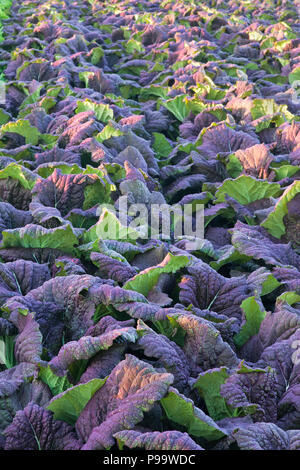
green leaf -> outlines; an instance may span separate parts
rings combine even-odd
[[[140,92],[140,99],[143,100],[149,99],[154,96],[154,97],[157,96],[166,99],[168,95],[169,89],[169,87],[165,87],[155,84],[141,88],[143,89]]]
[[[19,112],[20,111],[25,108],[26,108],[27,105],[36,103],[37,102],[40,100],[40,94],[43,87],[42,83],[41,85],[37,87],[37,88],[33,93],[26,97],[19,108]]]
[[[111,138],[112,137],[118,137],[123,135],[123,132],[115,127],[114,126],[112,122],[111,122],[105,126],[100,133],[98,133],[95,137],[96,140],[101,143]]]
[[[37,170],[37,174],[43,178],[47,178],[53,173],[55,169],[59,169],[62,173],[63,174],[79,174],[83,173],[84,170],[76,164],[71,165],[67,163],[59,162],[49,162],[46,167],[39,166]]]
[[[268,294],[272,292],[282,284],[280,283],[271,273],[263,283],[261,287],[262,289],[260,295],[263,296]]]
[[[6,350],[5,341],[0,336],[0,364],[2,364],[6,365]]]
[[[19,120],[2,125],[0,131],[0,139],[7,132],[15,133],[24,137],[25,139],[25,143],[28,144],[37,145],[41,135],[37,128],[31,125],[28,120],[19,119]]]
[[[196,151],[198,146],[193,143],[186,141],[185,142],[185,143],[180,144],[175,147],[177,151],[181,151],[186,153],[189,154],[194,150]]]
[[[278,296],[276,300],[276,304],[280,302],[290,304],[288,305],[292,305],[295,303],[300,302],[300,295],[299,295],[294,291],[288,291],[286,292],[285,292],[279,296]]]
[[[253,126],[254,124],[255,130],[257,133],[262,131],[263,130],[268,128],[272,125],[275,125],[272,127],[278,127],[285,122],[285,121],[284,117],[279,113],[269,116],[267,115],[259,118],[251,122]]]
[[[59,85],[57,85],[52,87],[47,90],[47,96],[52,97],[57,97],[62,90],[64,90],[65,93],[66,91],[67,90],[63,87]]]
[[[244,300],[241,305],[241,309],[243,310],[246,320],[238,334],[234,336],[234,341],[235,345],[239,348],[243,346],[251,337],[259,332],[260,327],[261,323],[265,317],[266,313],[262,304],[260,300],[254,296],[252,296]]]
[[[107,123],[112,119],[113,119],[113,111],[108,104],[97,103],[87,98],[83,101],[77,101],[77,107],[75,111],[77,113],[93,110],[98,120],[102,122]]]
[[[252,41],[261,41],[259,40],[263,39],[264,35],[258,31],[249,31],[248,36],[249,34],[249,39]]]
[[[14,353],[15,343],[15,338],[14,336],[10,336],[4,335],[6,336],[0,336],[0,364],[4,364],[5,365],[7,369],[9,369],[13,367],[17,364]]]
[[[241,164],[239,160],[235,155],[236,154],[230,154],[228,157],[228,161],[226,165],[226,169],[229,175],[233,178],[237,178],[241,174],[243,170],[243,166]]]
[[[300,81],[300,67],[298,67],[289,74],[288,79],[290,84],[293,85],[294,82],[299,81]]]
[[[225,436],[226,432],[221,429],[214,421],[193,404],[192,400],[190,400],[176,391],[170,391],[167,396],[160,400],[160,402],[169,420],[186,428],[188,433],[194,436],[203,438],[209,441],[217,440]]]
[[[216,199],[215,203],[226,202],[225,196],[226,194],[237,201],[241,204],[245,205],[260,199],[272,197],[277,197],[281,192],[281,186],[277,183],[270,183],[266,181],[260,180],[248,175],[242,175],[235,179],[226,179],[216,192]]]
[[[79,72],[79,80],[85,83],[85,87],[88,88],[89,83],[89,79],[92,79],[94,77],[94,73],[92,72],[87,71],[83,72]]]
[[[270,370],[269,365],[266,372],[266,369],[255,367],[251,367],[245,364],[244,360],[242,360],[238,367],[236,371],[236,373],[240,375],[243,374],[250,374],[257,373],[266,374],[269,368]]]
[[[115,240],[121,240],[125,241],[129,239],[129,240],[134,241],[140,237],[140,233],[133,229],[122,224],[113,211],[107,208],[103,208],[98,222],[85,232],[83,236],[83,243],[95,242],[95,241],[108,239]]]
[[[175,316],[171,316],[167,315],[163,320],[155,321],[151,320],[153,324],[160,334],[165,336],[174,342],[182,348],[185,340],[186,332],[180,325],[177,321]]]
[[[82,174],[89,174],[98,176],[98,180],[93,184],[87,185],[84,191],[84,198],[83,209],[85,210],[99,204],[112,203],[111,196],[111,192],[116,190],[116,186],[110,181],[106,171],[98,168],[94,168],[89,165],[87,165],[86,169],[82,171]]]
[[[184,120],[189,114],[191,110],[189,106],[187,101],[188,95],[179,95],[174,98],[169,99],[165,101],[159,101],[159,103],[163,106],[176,117],[179,121],[183,122]]]
[[[281,179],[293,177],[299,170],[300,172],[300,166],[292,165],[288,164],[284,164],[279,167],[276,167],[271,165],[270,168],[270,169],[274,170],[274,171],[276,175],[276,180],[278,180],[280,181]]]
[[[104,51],[101,46],[99,46],[92,49],[91,61],[93,65],[97,65],[101,59],[104,55]]]
[[[125,46],[125,49],[128,54],[131,54],[135,52],[136,51],[140,52],[144,52],[145,50],[145,49],[140,41],[136,41],[138,40],[132,38],[128,40]]]
[[[260,46],[261,50],[273,47],[274,43],[276,42],[276,38],[271,36],[266,38],[262,41]]]
[[[104,379],[93,379],[88,382],[74,386],[61,393],[57,398],[52,399],[50,403],[47,407],[47,409],[53,412],[55,419],[64,421],[72,425],[75,424],[82,410],[94,395],[106,382],[106,378]]]
[[[229,376],[226,366],[219,369],[215,369],[209,370],[200,374],[197,379],[192,388],[196,388],[204,399],[209,415],[215,420],[220,420],[224,418],[233,416],[233,413],[228,406],[224,398],[220,394],[221,385],[223,385]]]
[[[127,100],[136,98],[140,91],[140,87],[134,82],[130,84],[120,85],[120,92],[122,97]]]
[[[6,124],[6,123],[12,119],[10,114],[7,112],[2,108],[0,108],[0,125]]]
[[[122,179],[126,177],[126,172],[123,166],[115,162],[109,163],[108,162],[103,165],[104,171],[105,173],[106,171],[109,176],[109,177],[113,182],[117,182]]]
[[[121,77],[123,76],[121,75],[128,74],[133,75],[139,77],[142,71],[144,70],[148,71],[147,70],[149,66],[146,62],[142,65],[132,65],[132,64],[128,66],[126,61],[125,63],[120,66],[119,66],[118,70]],[[121,95],[122,93],[121,89],[120,87]]]
[[[73,362],[68,368],[68,370],[71,376],[74,383],[78,383],[82,375],[85,371],[87,367],[87,365],[89,361],[86,359],[81,359]]]
[[[169,253],[167,255],[161,263],[155,266],[146,269],[142,271],[135,276],[124,284],[122,288],[129,290],[133,290],[147,296],[150,291],[154,288],[158,281],[161,274],[166,273],[174,273],[187,265],[190,261],[188,257],[183,255],[176,256]]]
[[[284,114],[285,119],[290,120],[294,118],[294,115],[288,111],[287,105],[278,105],[274,99],[254,99],[253,104],[251,110],[251,114],[253,119],[258,119],[258,118],[271,115],[272,116],[278,113]]]
[[[56,104],[56,99],[52,96],[44,96],[39,102],[39,106],[43,108],[44,109],[46,113],[48,113],[50,109],[54,107]],[[52,137],[54,137],[53,135]]]
[[[176,71],[184,67],[188,64],[188,61],[186,60],[178,60],[180,61],[176,61],[171,67],[172,70]]]
[[[225,91],[218,88],[215,85],[213,86],[206,84],[198,83],[194,88],[193,86],[193,91],[197,94],[204,95],[205,99],[212,100],[219,100],[225,97]]]
[[[110,185],[110,184],[104,181],[99,179],[100,180],[91,185],[87,185],[84,191],[84,196],[83,211],[90,208],[100,203],[111,203],[110,193],[111,189],[115,188],[114,185]]]
[[[164,135],[160,133],[154,132],[153,134],[154,138],[153,149],[159,157],[168,157],[168,156],[172,150],[172,147]]]
[[[47,148],[51,149],[54,146],[58,139],[58,136],[53,135],[49,134],[44,134],[42,135],[41,136],[41,140],[45,143]]]
[[[300,191],[300,181],[294,181],[284,192],[277,203],[274,208],[267,217],[261,224],[270,234],[279,239],[284,234],[286,229],[283,221],[284,217],[288,212],[288,204]]]
[[[237,263],[242,264],[247,262],[251,260],[251,257],[240,253],[239,252],[234,246],[230,245],[225,245],[225,246],[217,250],[216,251],[216,252],[218,256],[217,260],[215,260],[210,262],[210,266],[214,269],[218,271],[223,265],[231,263]]]
[[[30,190],[34,187],[37,177],[38,176],[33,173],[17,163],[11,163],[0,171],[0,179],[10,178],[18,180],[22,186],[26,189]]]
[[[71,387],[72,387],[72,384],[68,381],[67,377],[60,377],[55,374],[51,369],[50,366],[45,367],[41,366],[40,367],[40,371],[38,377],[40,379],[49,387],[53,396],[57,395],[65,391]]]
[[[75,250],[74,245],[78,245],[78,239],[73,230],[70,224],[68,224],[52,229],[47,229],[39,225],[31,224],[21,228],[9,229],[2,231],[3,237],[1,248],[21,247],[28,248],[49,248],[56,249],[70,253],[74,253]]]

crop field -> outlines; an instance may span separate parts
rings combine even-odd
[[[119,452],[137,448],[149,451],[254,450],[300,450],[300,0],[179,0],[0,0],[0,450],[107,450]]]

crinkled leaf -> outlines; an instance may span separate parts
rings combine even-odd
[[[81,444],[73,429],[66,423],[59,421],[55,421],[51,412],[45,410],[40,406],[30,403],[27,407],[17,412],[13,422],[6,428],[5,433],[6,438],[5,447],[6,450],[80,450]]]
[[[136,431],[127,430],[118,432],[114,436],[117,440],[119,448],[122,450],[124,445],[131,449],[136,448],[148,450],[198,450],[204,450],[192,440],[187,433],[182,433],[177,431],[153,432],[149,432],[143,433]]]

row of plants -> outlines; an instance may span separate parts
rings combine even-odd
[[[0,63],[5,67],[6,101],[0,108],[0,448],[7,450],[94,450],[135,448],[153,450],[300,449],[300,422],[300,279],[299,226],[300,204],[300,102],[297,89],[300,78],[300,25],[297,2],[268,0],[192,1],[159,0],[119,1],[24,0],[12,2],[10,18],[3,19],[3,40],[0,46]],[[186,236],[176,239],[172,225],[170,238],[142,239],[130,216],[124,221],[119,215],[123,198],[151,209],[153,204],[189,205],[195,222],[197,204],[204,204],[205,235],[192,250]],[[131,238],[123,238],[129,224]]]

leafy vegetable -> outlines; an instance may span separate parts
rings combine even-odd
[[[178,450],[299,450],[300,402],[300,313],[300,231],[299,2],[283,1],[150,1],[41,0],[17,2],[0,0],[0,450],[104,450],[113,449]]]

